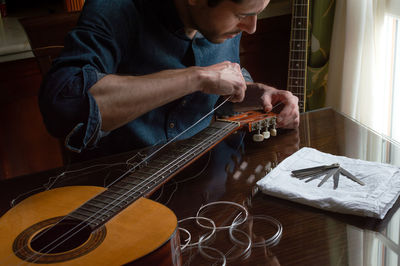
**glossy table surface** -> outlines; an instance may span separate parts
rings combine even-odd
[[[398,200],[383,220],[335,213],[268,196],[257,190],[256,183],[281,161],[303,147],[313,147],[323,152],[371,161],[389,163],[400,167],[400,147],[334,110],[328,108],[302,114],[300,128],[296,130],[279,131],[277,137],[272,137],[260,143],[251,142],[251,133],[242,131],[232,135],[218,145],[157,190],[150,198],[170,207],[180,221],[179,226],[191,232],[191,244],[207,233],[190,219],[186,218],[194,217],[202,206],[200,215],[213,220],[220,229],[209,239],[199,245],[189,246],[182,250],[182,264],[187,265],[223,265],[225,256],[226,265],[399,265],[400,215],[398,211]],[[56,169],[47,172],[0,181],[0,206],[2,214],[14,204],[25,197],[50,187],[83,184],[105,186],[126,168],[125,161],[136,153],[129,153],[78,165],[72,165],[65,169]],[[278,230],[273,222],[279,221],[283,228],[281,237],[273,242],[269,241]],[[243,207],[248,211],[248,217],[241,225],[228,229],[234,220],[242,222],[244,216]],[[187,231],[181,230],[181,244],[187,239]],[[209,220],[203,220],[204,226]]]

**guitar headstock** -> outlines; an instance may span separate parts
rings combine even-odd
[[[257,142],[261,142],[265,139],[267,139],[271,136],[276,136],[277,133],[276,128],[276,115],[273,113],[268,113],[257,111],[247,111],[225,118],[218,118],[217,120],[223,121],[227,121],[236,122],[242,127],[247,126],[250,133],[251,132],[256,131],[257,133],[253,135],[253,140]]]

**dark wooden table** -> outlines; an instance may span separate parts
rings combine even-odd
[[[221,253],[226,254],[228,265],[397,265],[399,251],[400,225],[399,201],[392,208],[383,220],[333,213],[265,195],[257,191],[256,182],[281,161],[303,147],[313,147],[323,152],[366,160],[382,162],[400,165],[400,147],[390,141],[379,136],[363,126],[331,109],[323,109],[302,114],[300,128],[296,130],[279,131],[278,135],[260,143],[252,142],[250,133],[240,132],[229,137],[190,166],[186,168],[150,197],[174,210],[178,220],[195,216],[201,206],[211,202],[220,201],[234,202],[246,207],[250,218],[232,233],[242,245],[230,241],[229,230],[219,230],[216,235],[203,251],[210,257],[215,259],[206,258],[194,247],[185,249],[181,257],[186,265],[222,265],[218,259]],[[83,184],[105,186],[124,169],[124,161],[133,154],[128,153],[78,165],[73,165],[66,169],[56,169],[47,172],[5,180],[0,182],[0,202],[1,214],[8,210],[13,199],[17,202],[25,197],[49,187]],[[231,224],[238,209],[232,205],[217,204],[209,206],[204,215],[214,220],[217,225]],[[261,244],[275,233],[275,227],[265,220],[265,216],[273,217],[283,225],[283,232],[279,242],[272,246]],[[246,251],[249,235],[258,246]],[[201,233],[195,229],[192,233],[192,240],[196,241]],[[187,236],[181,231],[181,243]],[[64,170],[71,171],[58,177]],[[112,167],[108,167],[114,163],[123,163]]]

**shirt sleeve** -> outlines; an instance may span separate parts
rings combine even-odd
[[[246,82],[254,82],[252,78],[250,73],[243,67],[242,66],[241,71],[243,76]]]
[[[117,72],[121,55],[126,44],[127,28],[133,29],[133,27],[120,27],[127,23],[132,23],[135,16],[135,10],[131,1],[124,0],[114,1],[102,0],[98,1],[87,1],[82,12],[77,25],[66,37],[64,49],[59,57],[53,61],[52,67],[44,79],[39,96],[39,104],[45,125],[51,134],[60,138],[65,138],[65,146],[73,152],[80,152],[85,149],[94,148],[100,139],[108,133],[101,131],[101,115],[95,99],[90,92],[90,88],[106,75]],[[130,32],[131,36],[135,32]]]

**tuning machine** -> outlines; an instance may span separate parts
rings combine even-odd
[[[258,142],[260,142],[266,139],[270,138],[270,136],[275,136],[277,135],[276,124],[276,120],[275,118],[273,119],[268,119],[257,122],[252,124],[252,131],[256,131],[258,132],[253,135],[253,141]]]

